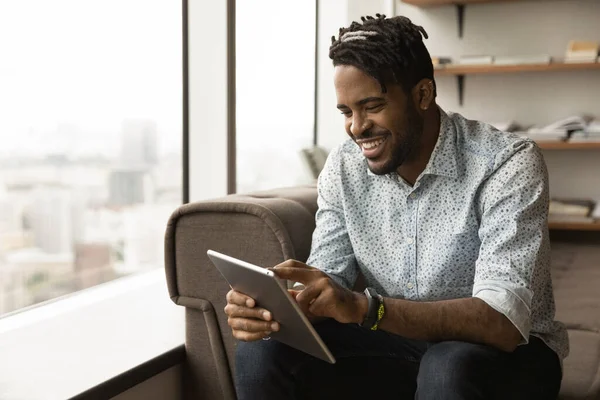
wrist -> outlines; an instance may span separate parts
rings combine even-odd
[[[360,293],[355,293],[356,295],[356,311],[357,309],[356,317],[354,322],[358,324],[362,324],[366,317],[368,313],[368,302],[367,298],[364,294]]]

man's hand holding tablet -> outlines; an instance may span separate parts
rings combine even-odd
[[[273,320],[272,313],[268,310],[256,306],[256,301],[251,297],[232,289],[226,295],[227,303],[224,310],[228,317],[228,324],[232,329],[233,335],[236,339],[246,341],[253,341],[262,339],[268,336],[274,331],[279,331],[279,323]]]
[[[295,260],[288,260],[268,270],[273,271],[279,278],[301,283],[303,287],[287,290],[296,301],[305,315],[312,322],[325,318],[332,318],[341,323],[358,323],[362,322],[367,311],[367,299],[363,295],[344,288],[320,270]],[[228,292],[225,312],[228,316],[228,322],[236,339],[247,341],[260,340],[279,330],[279,323],[273,319],[270,311],[256,306],[256,301],[252,298],[233,289]]]

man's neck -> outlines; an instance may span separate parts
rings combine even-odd
[[[419,176],[425,169],[429,161],[438,139],[440,131],[440,111],[437,105],[433,104],[424,114],[424,122],[422,135],[418,147],[418,153],[410,160],[405,162],[398,168],[397,173],[408,183],[413,186]]]

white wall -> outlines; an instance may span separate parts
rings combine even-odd
[[[569,40],[600,40],[600,2],[587,0],[564,0],[482,4],[466,6],[463,39],[458,38],[456,11],[454,6],[426,9],[421,9],[398,1],[395,5],[396,14],[408,16],[414,23],[423,26],[430,36],[426,44],[432,56],[449,56],[455,58],[469,54],[514,55],[543,53],[559,58],[563,57]],[[436,79],[438,86],[438,103],[446,110],[459,112],[470,118],[493,122],[512,120],[525,124],[545,124],[573,114],[589,113],[600,118],[600,72],[592,71],[528,73],[466,76],[464,105],[459,107],[456,79],[452,77],[440,77]],[[589,196],[600,200],[600,151],[544,151],[550,173],[552,194],[558,196]],[[389,12],[389,2],[382,0],[347,0],[350,10],[346,10],[347,22],[360,18],[351,12],[365,13]],[[338,119],[339,129],[319,129],[319,142],[329,149],[344,138],[341,119]],[[336,33],[338,26],[326,26],[325,21],[321,26],[320,37],[326,37]],[[333,90],[333,86],[327,87],[320,85],[320,90]],[[330,118],[324,111],[318,116]]]

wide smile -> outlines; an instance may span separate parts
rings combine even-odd
[[[362,140],[357,143],[360,147],[364,156],[368,159],[373,159],[379,157],[382,153],[385,147],[387,140],[387,136],[381,136],[372,139],[366,140]]]

